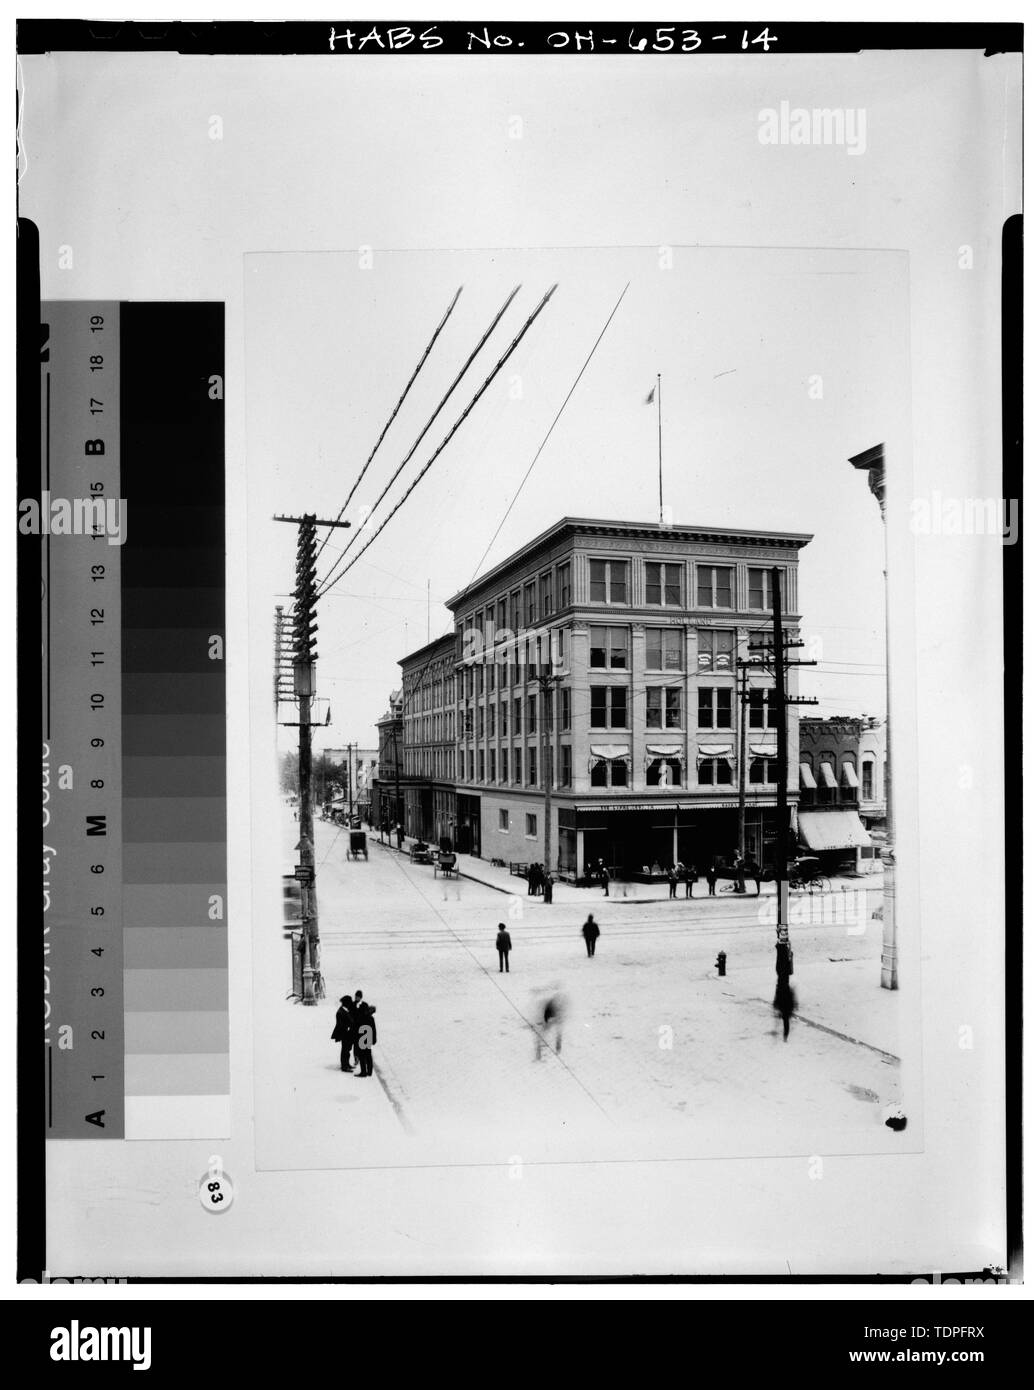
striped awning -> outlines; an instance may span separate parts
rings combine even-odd
[[[858,780],[854,765],[849,762],[844,762],[842,768],[843,784],[848,787],[854,788],[858,788]]]
[[[807,789],[816,789],[816,780],[812,769],[810,765],[802,762],[799,766],[800,782],[800,786]]]
[[[823,784],[826,788],[836,790],[838,785],[832,764],[828,762],[822,762],[819,769]]]
[[[800,837],[809,848],[815,851],[870,847],[872,841],[855,810],[816,810],[812,811],[798,811],[798,826]]]

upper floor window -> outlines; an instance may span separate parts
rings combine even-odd
[[[557,566],[558,605],[561,610],[571,604],[571,566],[568,561]]]
[[[732,697],[733,693],[732,688],[698,687],[698,726],[703,729],[732,728]]]
[[[628,628],[594,626],[590,626],[590,666],[595,668],[614,669],[628,669]]]
[[[542,619],[549,617],[553,611],[553,578],[552,571],[547,571],[539,577],[539,612]]]
[[[646,628],[646,668],[651,671],[668,670],[681,670],[683,665],[683,632],[676,628]]]
[[[698,666],[701,671],[719,671],[732,672],[734,668],[735,650],[735,632],[727,630],[701,629],[698,633]]]
[[[753,784],[774,784],[778,781],[777,766],[776,758],[756,757],[751,760],[749,768],[749,781]]]
[[[667,728],[672,729],[682,728],[682,690],[678,687],[648,687],[646,691],[646,728],[651,729]]]
[[[749,728],[773,728],[777,726],[777,716],[774,701],[774,690],[754,688],[748,691],[749,705]]]
[[[511,604],[513,625],[515,629],[519,629],[522,624],[522,594],[520,589],[517,589],[511,593]]]
[[[622,686],[590,686],[590,728],[627,728],[627,689]]]
[[[679,758],[669,757],[651,758],[646,765],[646,785],[651,786],[682,786],[682,763]]]
[[[507,620],[507,599],[504,597],[499,599],[496,605],[497,619],[497,629],[502,629],[506,628]]]
[[[732,785],[732,769],[730,761],[725,757],[701,758],[698,767],[698,782],[702,785]]]
[[[874,761],[869,759],[862,762],[862,798],[865,800],[872,800],[874,796]]]
[[[628,761],[626,757],[608,758],[597,757],[593,760],[590,772],[590,785],[596,787],[625,787],[629,784],[628,771]]]
[[[772,609],[772,569],[750,567],[748,571],[748,607],[752,610],[762,610],[766,611]]]
[[[572,748],[570,744],[562,744],[560,750],[560,775],[559,782],[561,787],[570,787],[572,783]]]
[[[645,566],[645,600],[648,605],[672,606],[679,607],[683,606],[683,568],[681,564],[647,562]]]
[[[521,698],[515,697],[512,702],[513,734],[520,735],[522,731]]]
[[[571,690],[567,687],[559,688],[560,714],[559,718],[561,731],[569,731],[571,727]]]
[[[702,608],[729,609],[733,608],[733,567],[721,566],[697,565],[697,588],[698,606]]]
[[[626,604],[628,589],[628,562],[623,560],[614,560],[592,559],[590,563],[590,601],[614,604]]]
[[[537,620],[536,615],[536,594],[534,582],[528,582],[524,588],[524,615],[525,623],[530,626],[535,624]]]

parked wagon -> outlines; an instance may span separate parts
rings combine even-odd
[[[368,853],[366,835],[365,831],[351,830],[349,836],[349,848],[345,855],[350,860],[357,859],[361,856],[364,860],[368,860]]]
[[[428,864],[432,863],[431,847],[421,840],[419,840],[412,845],[410,852],[411,861],[415,863]]]

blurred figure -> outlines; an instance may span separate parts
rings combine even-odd
[[[586,944],[587,956],[591,958],[595,955],[596,943],[600,934],[600,930],[591,913],[590,913],[582,929],[582,934]]]
[[[784,1043],[788,1038],[790,1022],[796,1007],[796,999],[794,991],[787,977],[781,975],[778,979],[773,1005],[774,1011],[782,1018]]]
[[[512,941],[504,923],[499,923],[496,941],[496,947],[499,958],[499,973],[503,973],[504,969],[509,974],[509,954],[512,947]]]
[[[563,1024],[567,1009],[567,1002],[565,996],[558,992],[549,993],[543,1005],[542,1022],[536,1036],[536,1061],[541,1060],[544,1046],[551,1046],[558,1056],[561,1052]]]

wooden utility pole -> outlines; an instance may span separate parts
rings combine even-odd
[[[748,710],[748,699],[747,668],[746,664],[741,664],[739,674],[739,751],[738,784],[738,847],[741,858],[745,858],[746,853],[745,838],[746,780],[746,729]]]
[[[312,802],[312,736],[311,703],[314,688],[316,587],[315,577],[316,525],[348,527],[351,523],[320,521],[311,513],[297,517],[277,515],[274,520],[298,525],[296,584],[293,591],[294,691],[299,710],[299,820],[298,863],[294,874],[300,884],[302,901],[303,1003],[312,1006],[324,995],[320,963],[317,895],[316,891]]]

